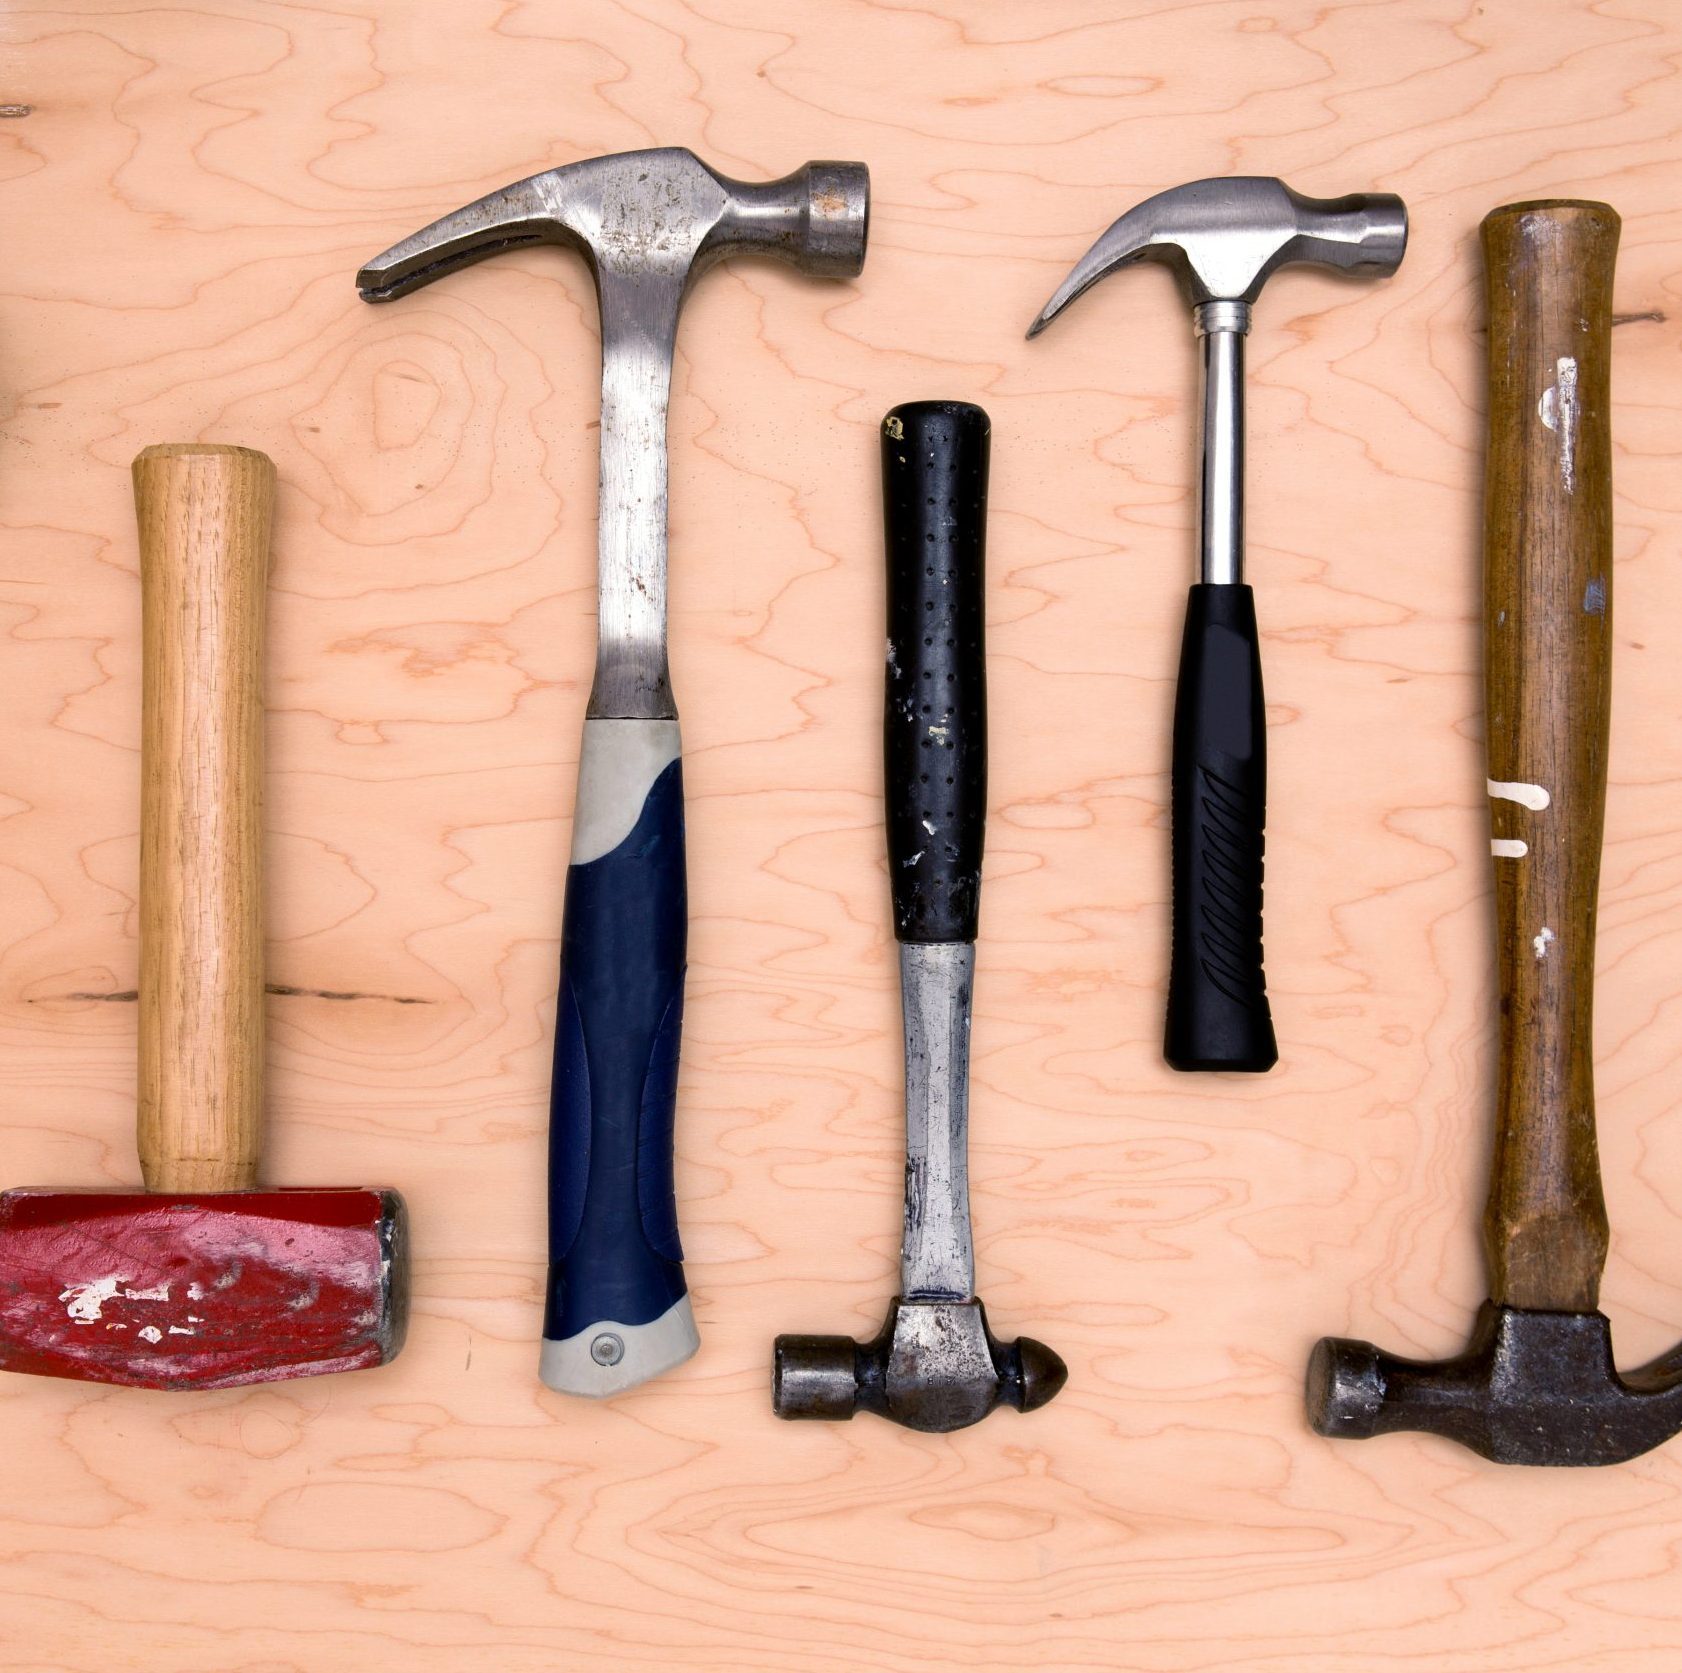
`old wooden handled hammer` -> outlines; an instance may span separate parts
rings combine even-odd
[[[1597,1293],[1609,1239],[1596,1146],[1591,1020],[1597,892],[1606,783],[1610,685],[1612,520],[1609,391],[1611,293],[1620,219],[1603,202],[1549,201],[1505,205],[1483,221],[1489,316],[1489,441],[1486,470],[1485,585],[1486,742],[1495,883],[1500,1052],[1492,1177],[1483,1228],[1491,1285],[1465,1353],[1439,1363],[1400,1359],[1362,1341],[1323,1339],[1312,1354],[1307,1393],[1309,1420],[1322,1435],[1356,1438],[1403,1428],[1441,1433],[1500,1463],[1604,1466],[1651,1450],[1682,1428],[1682,1350],[1620,1375]]]
[[[378,1365],[396,1355],[403,1337],[406,1295],[403,1202],[394,1192],[372,1188],[256,1190],[264,1038],[260,794],[262,751],[261,652],[274,469],[266,455],[241,448],[192,444],[149,447],[133,463],[142,573],[143,669],[138,1144],[147,1192],[22,1189],[0,1194],[0,1369],[161,1389],[216,1388]]]

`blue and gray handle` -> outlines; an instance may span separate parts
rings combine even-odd
[[[550,1256],[540,1374],[548,1387],[598,1398],[635,1386],[691,1357],[699,1343],[682,1266],[673,1184],[673,1132],[685,968],[687,903],[679,726],[675,719],[592,719],[586,720],[565,904],[550,1127]]]

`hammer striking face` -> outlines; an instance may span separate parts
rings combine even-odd
[[[395,1357],[405,1326],[406,1257],[402,1200],[387,1190],[304,1189],[199,1194],[14,1190],[0,1196],[0,1369],[149,1388],[215,1388],[376,1366]]]

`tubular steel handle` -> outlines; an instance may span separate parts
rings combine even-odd
[[[1489,435],[1486,467],[1485,598],[1486,723],[1501,1023],[1495,1149],[1484,1233],[1495,1302],[1528,1309],[1583,1311],[1595,1308],[1608,1237],[1596,1146],[1593,1081],[1592,998],[1596,909],[1605,796],[1610,692],[1612,543],[1609,378],[1611,295],[1620,221],[1605,203],[1567,201],[1514,204],[1494,210],[1482,224],[1489,313]]]
[[[1176,699],[1172,767],[1172,936],[1164,1056],[1175,1070],[1266,1071],[1278,1060],[1263,971],[1262,913],[1266,770],[1266,724],[1253,593],[1249,585],[1196,585],[1190,588]]]
[[[146,448],[132,464],[140,548],[143,656],[137,1141],[145,1184],[157,1192],[212,1192],[250,1189],[256,1182],[262,1103],[264,1004],[261,854],[262,647],[275,471],[263,453],[231,446],[171,444]]]
[[[887,414],[882,427],[888,623],[885,737],[887,844],[897,940],[916,943],[970,942],[976,939],[987,788],[987,734],[984,644],[984,557],[990,423],[984,410],[968,403],[932,401],[903,404]]]

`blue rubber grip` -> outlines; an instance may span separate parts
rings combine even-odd
[[[686,947],[686,887],[681,762],[674,760],[655,777],[629,835],[600,857],[570,867],[566,886],[550,1129],[550,1258],[544,1336],[558,1341],[608,1321],[634,1326],[652,1322],[686,1295],[673,1187],[673,1135]]]

